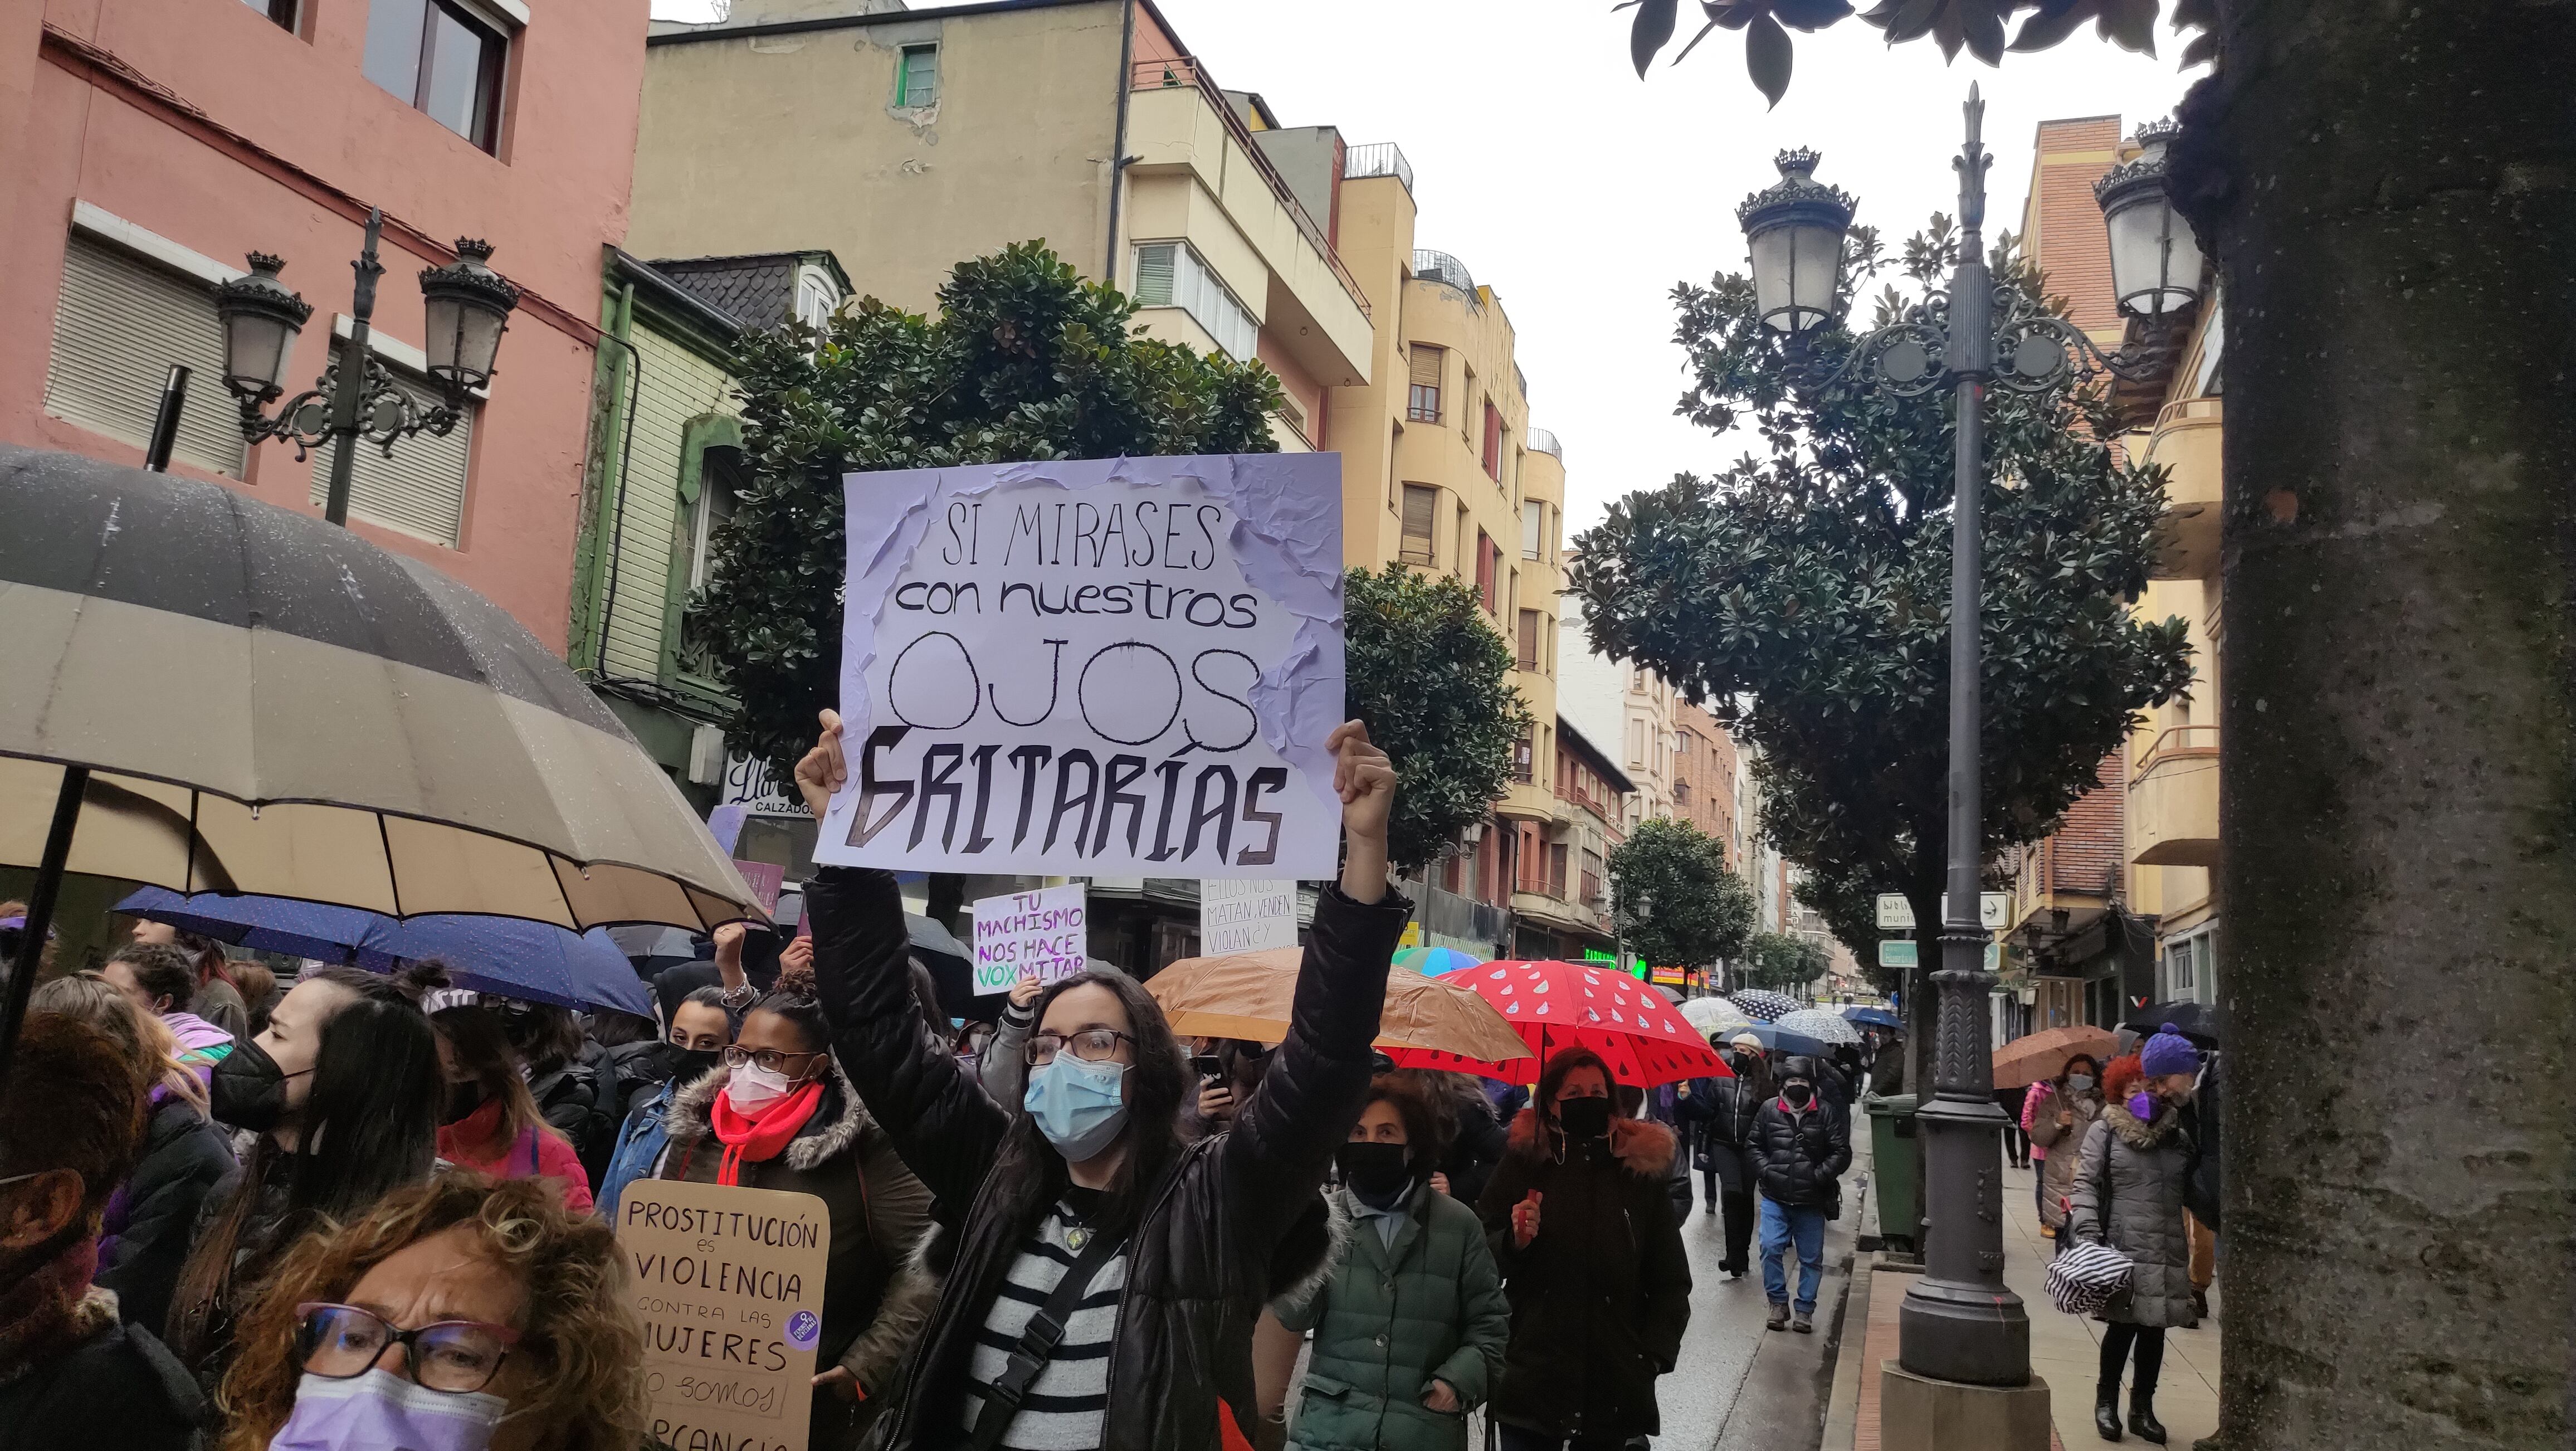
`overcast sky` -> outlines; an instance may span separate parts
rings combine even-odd
[[[1450,252],[1499,295],[1516,328],[1536,426],[1554,430],[1567,452],[1569,533],[1597,521],[1608,501],[1686,470],[1708,471],[1740,451],[1672,415],[1683,381],[1668,292],[1675,283],[1746,265],[1736,204],[1777,177],[1770,158],[1798,144],[1824,153],[1818,176],[1857,195],[1860,219],[1898,240],[1936,210],[1955,211],[1962,100],[1972,79],[1986,94],[1991,228],[2017,227],[2040,119],[2118,113],[2127,128],[2172,109],[2194,76],[2176,72],[2177,37],[2158,31],[2159,60],[2120,51],[2083,30],[2056,49],[1986,68],[1964,55],[1951,67],[1927,41],[1891,49],[1857,19],[1797,40],[1796,77],[1775,112],[1744,76],[1742,36],[1717,32],[1677,68],[1666,59],[1641,84],[1627,59],[1627,14],[1583,0],[1157,0],[1183,42],[1225,87],[1260,91],[1285,125],[1334,124],[1350,145],[1396,141],[1416,173],[1417,244]],[[653,0],[657,17],[710,19],[711,0]],[[1696,25],[1687,5],[1679,44]]]

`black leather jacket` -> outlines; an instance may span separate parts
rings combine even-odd
[[[1365,906],[1328,887],[1321,898],[1293,1004],[1289,1035],[1233,1128],[1185,1147],[1146,1196],[1142,1218],[1128,1242],[1128,1271],[1108,1367],[1110,1394],[1102,1451],[1217,1448],[1226,1406],[1257,1416],[1250,1356],[1251,1328],[1266,1299],[1280,1289],[1274,1257],[1313,1205],[1335,1147],[1347,1138],[1365,1100],[1388,964],[1412,904],[1395,893]],[[1048,1147],[1032,1122],[998,1107],[953,1056],[933,1050],[908,985],[906,932],[894,879],[880,871],[832,868],[821,871],[807,891],[818,984],[842,1067],[908,1167],[936,1196],[933,1217],[954,1250],[942,1295],[906,1371],[906,1394],[870,1438],[880,1451],[957,1445],[970,1358],[990,1306],[1026,1236],[1047,1208]]]
[[[1753,1161],[1756,1182],[1763,1196],[1784,1206],[1823,1207],[1832,1200],[1835,1182],[1851,1165],[1848,1118],[1820,1096],[1804,1111],[1793,1110],[1776,1094],[1757,1111],[1747,1149]]]

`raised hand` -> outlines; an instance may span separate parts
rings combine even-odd
[[[1512,1226],[1515,1248],[1526,1249],[1540,1230],[1542,1195],[1540,1191],[1532,1190],[1512,1209]]]
[[[848,773],[841,740],[843,723],[835,710],[824,709],[819,714],[821,729],[815,746],[798,762],[794,773],[797,786],[811,813],[819,820],[825,815],[832,795],[846,782]]]
[[[1335,755],[1335,787],[1344,809],[1345,851],[1341,888],[1345,895],[1362,904],[1376,903],[1385,896],[1388,865],[1388,825],[1396,784],[1395,769],[1386,754],[1371,743],[1365,723],[1351,719],[1335,729],[1326,742]]]

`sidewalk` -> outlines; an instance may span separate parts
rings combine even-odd
[[[2030,1320],[2032,1370],[2049,1385],[2058,1448],[2103,1445],[2092,1421],[2094,1388],[2099,1372],[2100,1323],[2059,1313],[2048,1301],[2043,1280],[2053,1244],[2040,1236],[2034,1202],[2033,1172],[2004,1168],[2006,1283],[2023,1301]],[[1905,1271],[1868,1267],[1883,1258],[1875,1253],[1856,1261],[1842,1338],[1846,1353],[1838,1366],[1822,1451],[1876,1451],[1880,1444],[1878,1367],[1897,1356],[1897,1312],[1911,1278]],[[2155,1406],[2175,1448],[2215,1434],[2218,1422],[2219,1336],[2215,1318],[2224,1309],[2216,1286],[2210,1294],[2214,1316],[2195,1329],[2170,1331]]]

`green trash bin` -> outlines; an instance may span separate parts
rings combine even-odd
[[[1881,1239],[1912,1248],[1915,1237],[1916,1154],[1915,1150],[1917,1095],[1906,1094],[1882,1097],[1873,1094],[1864,1098],[1863,1108],[1870,1118],[1872,1171]]]

